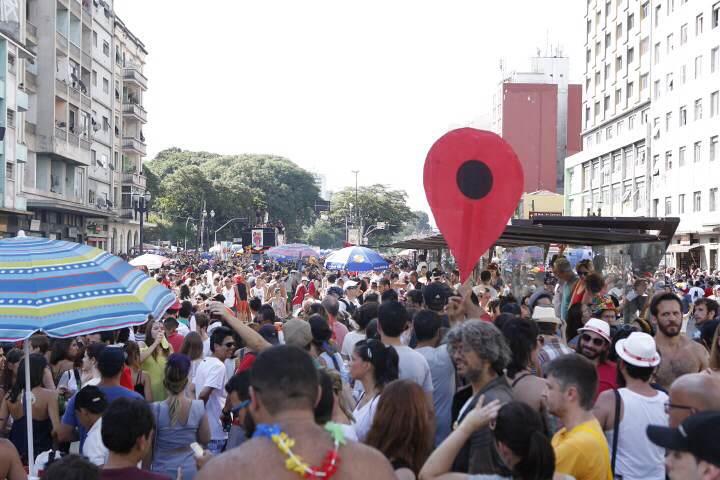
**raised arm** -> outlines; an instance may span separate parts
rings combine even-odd
[[[257,352],[273,346],[268,342],[258,333],[231,314],[225,306],[219,302],[211,302],[209,305],[209,310],[212,315],[219,316],[240,336],[245,344],[253,351]]]

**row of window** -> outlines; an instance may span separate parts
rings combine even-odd
[[[715,136],[710,137],[708,145],[708,158],[711,163],[718,158],[718,142],[719,138],[716,134]],[[693,145],[693,163],[699,163],[702,159],[702,141],[696,141]],[[686,146],[682,146],[678,148],[677,167],[682,167],[686,165]],[[665,151],[665,170],[671,170],[674,165],[674,156],[673,151]],[[660,155],[653,155],[653,168],[659,168]]]
[[[625,119],[621,119],[613,124],[608,126],[603,130],[599,129],[592,135],[587,135],[585,138],[585,146],[590,147],[594,144],[600,144],[605,140],[610,140],[616,136],[619,136],[625,132],[626,122],[627,121],[627,131],[632,131],[636,128],[637,122],[637,114],[632,114]],[[644,125],[647,124],[649,109],[645,109],[640,114],[640,125]],[[586,108],[586,116],[588,113],[589,108]]]
[[[674,213],[673,204],[673,200],[671,196],[664,197],[664,215],[666,216],[675,214],[680,215],[686,213],[686,194],[679,194],[677,200],[677,211]],[[718,205],[718,187],[708,189],[708,203],[707,207],[709,212],[713,212],[717,211]],[[692,201],[692,212],[698,213],[703,211],[703,196],[701,191],[694,191]],[[651,215],[656,217],[659,213],[658,209],[660,200],[654,198]]]

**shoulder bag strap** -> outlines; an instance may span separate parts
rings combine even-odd
[[[615,415],[614,419],[613,436],[612,454],[611,461],[611,469],[614,474],[615,468],[617,454],[617,450],[620,432],[619,433],[620,419],[620,415],[622,403],[622,398],[618,390],[619,389],[613,389],[615,400],[615,407],[614,411]]]

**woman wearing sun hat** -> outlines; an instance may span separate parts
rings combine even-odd
[[[606,391],[599,396],[594,409],[594,413],[606,433],[611,455],[611,462],[615,477],[631,480],[639,479],[658,480],[665,480],[664,456],[665,451],[651,442],[644,433],[648,425],[668,425],[668,418],[666,412],[667,394],[651,387],[651,380],[660,360],[653,337],[643,332],[634,332],[628,337],[617,342],[614,348],[618,357],[618,370],[620,374],[621,386],[618,390]]]

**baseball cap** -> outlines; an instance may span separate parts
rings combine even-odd
[[[720,442],[712,440],[720,429],[720,412],[714,411],[707,411],[698,413],[689,417],[677,428],[672,428],[656,425],[649,425],[646,431],[648,438],[658,446],[671,450],[691,453],[699,460],[703,460],[720,467]]]
[[[283,331],[285,343],[289,345],[294,345],[303,348],[307,347],[312,342],[313,338],[311,328],[308,322],[300,319],[290,319],[283,326]]]
[[[349,280],[345,282],[343,287],[344,289],[345,290],[349,290],[348,289],[357,287],[358,286],[358,282],[351,280]]]
[[[266,324],[261,327],[258,332],[262,337],[272,345],[276,345],[279,343],[277,331],[274,325]]]
[[[610,343],[612,343],[610,332],[610,328],[608,323],[602,320],[594,318],[590,318],[587,322],[583,327],[578,329],[579,333],[586,331],[592,332],[597,334],[601,336],[605,339]]]
[[[438,282],[431,282],[422,288],[423,299],[427,307],[433,309],[442,309],[447,303],[449,296],[448,290],[445,285]]]

